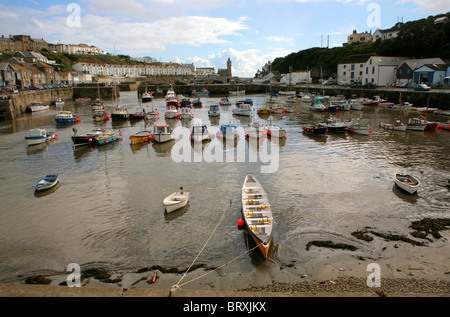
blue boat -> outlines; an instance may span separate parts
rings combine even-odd
[[[35,191],[40,191],[49,189],[53,187],[59,182],[59,178],[58,174],[50,174],[46,175],[39,180],[34,183],[33,186],[34,188],[35,186]]]
[[[105,131],[99,135],[96,140],[99,145],[102,145],[110,143],[115,141],[118,140],[119,136],[119,132],[113,131]]]
[[[224,139],[230,139],[234,140],[238,138],[237,126],[234,124],[228,123],[230,124],[222,124],[220,127],[219,131],[216,132],[217,137],[220,137]]]
[[[80,120],[80,116],[72,114],[72,112],[68,111],[60,111],[55,117],[56,124],[65,124],[72,123],[76,122]]]

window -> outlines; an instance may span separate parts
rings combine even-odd
[[[354,72],[351,72],[351,77],[353,80],[354,76]]]
[[[344,77],[346,74],[345,70],[343,73]]]
[[[372,64],[372,60],[371,58],[369,63],[370,63],[371,66]]]
[[[368,67],[366,67],[366,74],[368,74]]]
[[[351,66],[351,70],[354,70],[355,69],[355,65],[353,63]]]
[[[372,70],[372,74],[375,74],[375,67],[373,65]]]

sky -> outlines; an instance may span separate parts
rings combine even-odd
[[[82,44],[94,45],[111,54],[125,54],[134,57],[150,56],[162,62],[193,63],[195,67],[214,67],[216,71],[225,68],[227,59],[231,59],[233,76],[252,77],[268,62],[291,53],[314,47],[329,47],[342,46],[354,29],[360,32],[391,28],[398,21],[407,22],[450,11],[450,0],[236,0],[81,0],[77,1],[23,0],[8,1],[0,0],[0,34],[5,36],[23,34],[36,38],[42,38],[49,43]]]

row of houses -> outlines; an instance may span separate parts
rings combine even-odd
[[[187,75],[204,76],[210,76],[215,75],[215,70],[213,67],[195,68],[194,64],[164,63],[144,64],[122,65],[87,63],[78,63],[73,66],[73,70],[75,71],[84,73],[99,77],[134,77],[157,76],[183,76]]]
[[[409,82],[418,84],[423,83],[433,86],[437,86],[447,84],[450,74],[450,67],[445,61],[438,57],[434,58],[415,59],[408,57],[374,56],[372,55],[354,55],[343,59],[338,63],[337,70],[337,82],[341,85],[350,84],[354,82],[361,83],[362,85],[370,83],[379,86],[390,86],[394,84],[401,84],[405,82]]]
[[[9,35],[9,38],[2,35],[0,39],[0,51],[38,51],[43,49],[54,52],[61,53],[76,54],[95,55],[102,54],[106,54],[105,52],[93,45],[88,45],[83,43],[77,44],[56,44],[48,43],[43,39],[32,38],[28,35]]]
[[[67,84],[72,84],[82,82],[92,82],[92,75],[74,72],[56,72],[54,67],[40,61],[30,62],[18,57],[12,57],[0,63],[0,88],[21,89],[25,89],[42,85]]]

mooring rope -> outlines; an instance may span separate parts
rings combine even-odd
[[[180,284],[183,279],[187,274],[196,261],[203,251],[207,245],[217,229],[219,225],[224,217],[225,213],[228,208],[224,208],[222,215],[211,234],[202,248],[186,271],[182,276],[178,282],[178,283],[172,286],[171,292],[176,290],[180,288]],[[187,283],[185,283],[181,285],[185,285]]]

